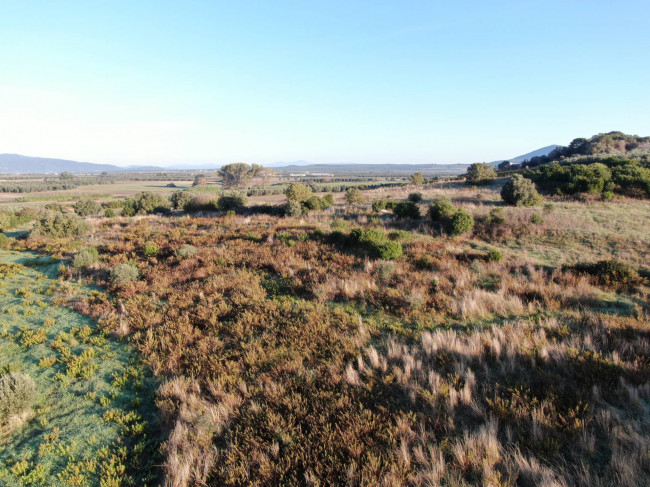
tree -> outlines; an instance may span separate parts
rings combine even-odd
[[[349,205],[364,204],[365,200],[363,193],[357,188],[349,188],[346,193],[345,198],[347,204]]]
[[[312,195],[312,189],[300,183],[291,183],[287,188],[284,193],[286,196],[288,201],[291,202],[292,201],[300,203],[307,201]]]
[[[197,176],[196,174],[193,184],[191,185],[195,187],[198,186],[202,186],[207,185],[207,179],[205,175],[203,174],[198,174]]]
[[[219,169],[217,173],[223,179],[222,183],[225,188],[237,187],[241,187],[247,184],[255,177],[264,171],[264,167],[257,164],[250,165],[245,163],[233,163],[225,165]]]
[[[518,206],[534,206],[540,204],[543,198],[538,193],[533,182],[519,174],[515,174],[511,178],[502,188],[501,192],[501,196],[505,203],[508,204]]]
[[[479,185],[488,184],[496,178],[496,172],[493,166],[489,164],[485,163],[473,163],[468,169],[466,175],[466,183],[473,185]]]
[[[411,183],[414,185],[420,185],[424,184],[424,177],[422,173],[418,172],[411,175]]]
[[[506,160],[504,160],[497,166],[497,170],[500,171],[506,171],[510,169],[512,165],[510,161]]]

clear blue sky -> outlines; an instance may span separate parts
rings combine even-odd
[[[333,1],[221,1],[0,1],[0,152],[122,164],[137,163],[271,162],[304,159],[314,162],[411,163],[471,162],[512,157],[549,144],[567,144],[573,138],[613,130],[650,136],[650,2],[646,1]]]

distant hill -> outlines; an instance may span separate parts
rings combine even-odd
[[[528,153],[509,159],[510,164],[519,164],[534,157],[546,156],[547,155],[557,148],[562,147],[559,145],[551,145],[544,147]]]
[[[135,171],[153,171],[164,170],[164,168],[151,166],[135,166],[123,167],[107,164],[98,164],[92,163],[50,158],[33,157],[14,154],[0,154],[0,174],[22,174],[59,173],[63,172],[78,173],[91,173],[112,172]]]

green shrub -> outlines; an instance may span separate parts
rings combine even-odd
[[[409,218],[412,219],[416,219],[420,218],[420,211],[418,206],[416,203],[409,201],[396,203],[393,208],[393,212],[396,217],[403,219]]]
[[[503,208],[493,208],[485,218],[485,220],[488,224],[497,225],[501,224],[505,222],[505,212]]]
[[[305,211],[304,207],[297,201],[293,200],[289,200],[285,207],[285,212],[287,216],[296,217],[301,216]]]
[[[179,248],[176,252],[176,255],[180,258],[187,258],[191,257],[195,255],[198,249],[194,246],[189,244],[185,244]]]
[[[6,423],[8,419],[23,412],[32,407],[36,400],[37,396],[36,386],[32,378],[24,374],[17,372],[14,372],[0,376],[0,423]]]
[[[536,190],[535,185],[531,180],[525,178],[519,174],[514,174],[508,182],[502,187],[501,196],[504,202],[511,205],[527,207],[539,205],[543,200]]]
[[[170,196],[170,201],[173,209],[184,209],[186,204],[187,204],[195,197],[191,192],[183,190],[184,191],[177,191],[173,192]]]
[[[8,247],[9,245],[9,239],[4,233],[0,233],[0,248],[4,249]]]
[[[199,195],[192,198],[184,203],[183,210],[188,213],[194,213],[202,211],[214,211],[218,209],[218,203],[212,195]]]
[[[80,252],[75,255],[73,259],[73,267],[78,270],[85,269],[95,264],[98,260],[98,253],[96,248],[91,247]]]
[[[402,247],[400,243],[395,241],[388,241],[380,245],[379,245],[376,251],[376,256],[384,260],[392,260],[400,257],[403,255],[403,251]]]
[[[386,200],[381,199],[377,199],[379,200],[375,200],[372,204],[372,207],[373,211],[378,212],[382,210],[386,209]]]
[[[104,216],[107,218],[112,218],[116,216],[115,210],[111,208],[106,208],[104,212]]]
[[[218,209],[222,211],[234,210],[239,209],[245,207],[247,200],[246,196],[242,195],[230,195],[228,196],[224,195],[219,198],[217,202]]]
[[[151,257],[155,256],[159,252],[159,248],[154,244],[152,243],[148,243],[145,245],[144,252],[144,256],[148,258]]]
[[[84,220],[74,215],[50,212],[41,217],[34,227],[33,232],[37,235],[42,235],[54,238],[61,238],[78,236],[82,235],[88,231],[90,227]]]
[[[131,216],[138,214],[168,213],[171,205],[168,199],[156,193],[148,192],[142,192],[135,195],[133,198],[126,201],[122,215]]]
[[[539,224],[544,223],[544,220],[540,215],[535,213],[536,214],[531,215],[530,219],[530,223],[535,224]]]
[[[471,232],[474,226],[474,218],[468,213],[464,209],[459,209],[454,214],[447,223],[446,228],[447,233],[452,236],[455,236]]]
[[[422,173],[421,172],[417,172],[417,173],[412,174],[410,178],[411,180],[411,184],[416,185],[420,185],[424,184],[424,177]]]
[[[334,205],[334,198],[332,194],[326,194],[326,195],[322,197],[322,200],[325,205],[328,205],[324,207],[327,208],[328,208]]]
[[[499,250],[495,249],[489,249],[487,255],[487,261],[490,262],[499,262],[503,260],[503,255]]]
[[[611,286],[626,285],[632,285],[638,280],[639,275],[629,264],[614,260],[603,260],[595,263],[578,263],[572,266],[565,266],[564,269],[572,270],[577,273],[590,275],[595,277],[600,284]]]
[[[291,183],[287,188],[284,193],[286,195],[288,202],[296,202],[301,203],[308,200],[312,195],[312,189],[300,183]]]
[[[130,282],[137,280],[139,276],[139,272],[136,266],[132,264],[128,263],[124,263],[116,266],[111,270],[110,275],[110,279],[112,283],[118,285]]]
[[[346,192],[345,196],[345,200],[348,205],[353,205],[362,204],[365,202],[365,198],[361,190],[357,188],[349,188]]]
[[[608,201],[613,199],[614,197],[614,193],[611,191],[604,191],[601,195],[601,199],[604,201]]]
[[[408,242],[413,240],[413,235],[411,232],[403,230],[395,230],[397,231],[392,231],[388,234],[389,239],[402,242]]]
[[[385,281],[389,279],[394,273],[394,267],[395,269],[394,263],[390,262],[382,262],[377,265],[376,273],[378,277],[381,281]]]
[[[91,199],[80,199],[75,203],[73,208],[76,214],[80,216],[90,216],[97,215],[101,209],[101,205],[95,201]]]
[[[440,196],[434,199],[429,208],[428,216],[432,221],[437,222],[441,221],[447,218],[451,218],[456,210],[456,209],[448,197]]]
[[[496,170],[492,165],[485,163],[474,163],[469,166],[466,175],[466,182],[470,185],[483,185],[492,182],[496,177]]]
[[[423,197],[421,193],[419,192],[413,192],[408,195],[408,201],[415,203],[418,203],[422,201]]]
[[[323,210],[328,208],[332,205],[326,197],[320,198],[314,195],[310,197],[307,201],[304,202],[304,207],[310,210]]]

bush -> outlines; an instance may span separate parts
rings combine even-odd
[[[194,246],[189,244],[186,244],[182,246],[177,250],[176,255],[180,258],[186,258],[193,257],[196,253],[198,249]]]
[[[543,200],[536,190],[535,185],[531,180],[525,178],[519,174],[515,174],[511,178],[502,188],[501,192],[501,196],[505,203],[516,206],[522,206],[526,207],[539,205]]]
[[[499,250],[495,249],[490,249],[487,254],[487,261],[490,262],[499,262],[503,260],[503,255]]]
[[[357,188],[351,188],[346,191],[345,198],[347,204],[350,205],[362,204],[365,202],[365,198],[361,190]]]
[[[629,265],[619,261],[613,260],[604,260],[594,263],[578,263],[572,266],[565,266],[564,269],[572,270],[577,273],[590,275],[595,277],[600,284],[611,286],[625,285],[625,286],[634,284],[638,280],[639,276],[637,272]]]
[[[474,218],[468,213],[464,209],[459,209],[454,214],[448,222],[446,226],[446,230],[449,235],[455,236],[471,232],[474,226]]]
[[[386,233],[382,230],[377,228],[369,229],[356,228],[351,231],[348,237],[348,244],[365,250],[371,257],[389,260],[397,258],[402,255],[402,245],[398,242],[388,240]]]
[[[435,198],[431,204],[429,208],[428,215],[431,220],[435,222],[438,222],[448,218],[452,217],[456,210],[456,209],[449,199],[449,198],[441,196]]]
[[[404,219],[408,218],[412,219],[416,219],[420,218],[420,212],[419,208],[417,204],[410,201],[405,202],[400,202],[394,205],[393,209],[393,213],[399,218]]]
[[[35,403],[37,395],[36,386],[32,378],[24,374],[16,372],[11,373],[0,376],[0,423],[6,423],[10,418],[19,414],[27,410]]]
[[[330,201],[324,197],[320,198],[314,195],[309,198],[308,200],[304,202],[304,207],[309,210],[323,210],[329,208],[332,204],[328,202]]]
[[[73,259],[73,267],[78,270],[85,269],[95,264],[98,260],[98,253],[96,248],[89,248],[76,254]]]
[[[601,195],[601,199],[604,201],[609,201],[613,199],[614,195],[615,194],[611,191],[604,191]]]
[[[296,217],[301,216],[304,212],[303,206],[299,202],[294,200],[290,200],[286,205],[285,210],[286,215],[289,216]]]
[[[116,213],[115,213],[114,209],[110,208],[106,208],[104,212],[104,216],[107,218],[111,218],[115,217]]]
[[[422,194],[418,192],[413,192],[415,193],[410,193],[408,196],[408,201],[415,203],[417,203],[421,202],[423,198]]]
[[[372,203],[372,210],[376,212],[378,212],[385,209],[387,204],[386,200],[380,199],[376,200]]]
[[[138,214],[168,213],[171,205],[169,200],[158,194],[150,192],[142,192],[135,195],[133,198],[126,201],[122,215],[131,216]]]
[[[144,251],[144,256],[148,258],[148,257],[152,257],[156,255],[159,251],[159,249],[155,244],[151,243],[147,243],[145,246]]]
[[[413,235],[411,232],[403,230],[394,230],[396,231],[392,231],[388,234],[389,239],[398,241],[403,242],[408,242],[413,240]]]
[[[403,255],[403,251],[402,247],[400,243],[395,241],[388,241],[378,246],[376,252],[376,256],[384,260],[392,260],[400,257]]]
[[[132,264],[128,263],[124,263],[116,266],[111,270],[110,275],[110,281],[114,284],[118,285],[123,284],[137,280],[139,276],[139,272],[136,266]]]
[[[4,249],[8,247],[9,245],[9,240],[7,236],[3,233],[0,233],[0,248]]]
[[[377,267],[376,272],[377,276],[381,281],[385,281],[389,279],[394,273],[395,267],[394,263],[390,262],[381,262]]]
[[[194,213],[202,211],[215,211],[218,207],[218,203],[213,196],[209,195],[199,195],[192,198],[183,205],[183,210],[188,213]]]
[[[62,238],[78,236],[82,235],[88,231],[90,227],[84,220],[74,215],[70,215],[59,213],[47,212],[36,224],[33,231],[36,235],[42,235],[54,238]]]
[[[219,198],[217,202],[217,206],[221,211],[234,210],[239,209],[245,207],[247,200],[246,196],[240,195],[232,195],[228,196],[224,195]]]
[[[532,214],[530,218],[530,223],[535,224],[539,224],[544,223],[544,219],[538,214]]]
[[[76,214],[80,216],[90,216],[97,215],[101,209],[101,205],[95,201],[91,199],[80,199],[75,203],[73,208]]]
[[[171,194],[170,199],[171,204],[173,209],[184,209],[185,205],[189,203],[193,199],[193,195],[188,191],[176,191]]]
[[[422,173],[421,172],[417,172],[417,173],[412,174],[410,178],[411,180],[411,184],[416,185],[420,185],[424,184],[424,177]]]
[[[296,202],[301,203],[308,200],[312,196],[312,192],[311,188],[299,183],[293,183],[288,186],[284,193],[286,195],[288,202]]]
[[[483,185],[492,182],[496,177],[496,173],[495,169],[492,165],[485,163],[474,163],[467,169],[466,178],[467,185]]]
[[[324,208],[328,208],[334,205],[334,198],[332,194],[325,194],[327,195],[323,196],[322,200],[327,206]]]

